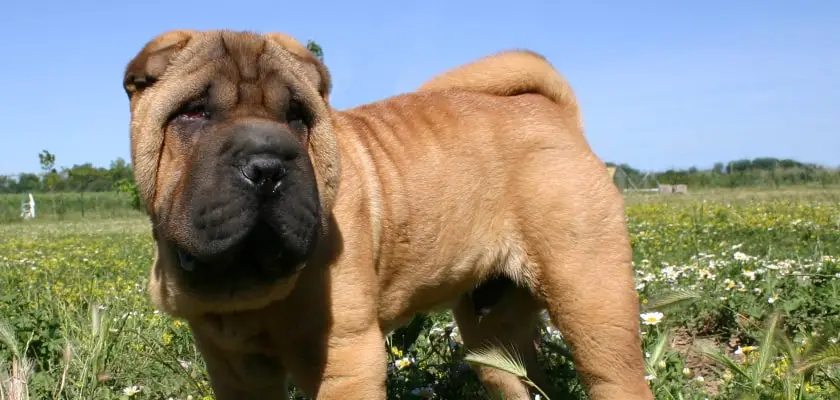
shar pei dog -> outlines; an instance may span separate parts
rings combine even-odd
[[[135,179],[150,220],[155,249],[148,290],[156,308],[188,323],[218,399],[285,399],[288,378],[307,394],[317,399],[365,400],[386,398],[387,357],[383,338],[419,313],[450,308],[468,350],[495,343],[517,350],[537,383],[545,385],[545,375],[536,364],[539,313],[545,309],[571,348],[577,373],[592,399],[650,399],[640,341],[638,298],[635,292],[623,199],[585,139],[579,109],[571,87],[540,54],[523,50],[503,51],[439,74],[414,91],[342,111],[330,107],[331,77],[324,64],[296,40],[282,33],[174,30],[163,33],[146,43],[126,66],[123,85],[130,102],[130,140]],[[527,400],[529,390],[515,375],[478,366],[476,373],[491,396]]]

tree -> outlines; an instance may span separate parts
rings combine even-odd
[[[0,193],[6,193],[11,192],[13,188],[15,183],[13,179],[9,176],[4,175],[0,175]]]
[[[54,189],[59,180],[55,168],[55,162],[56,158],[55,155],[46,150],[42,150],[42,152],[38,154],[40,164],[43,176],[43,184],[51,193]]]
[[[23,173],[18,176],[17,184],[13,186],[13,191],[18,192],[28,192],[37,191],[40,184],[40,182],[37,174],[29,173]]]
[[[59,178],[55,168],[55,155],[44,149],[38,155],[43,175],[43,184],[49,192],[53,192],[57,183],[59,182]],[[54,211],[56,209],[55,198],[54,196],[50,196]]]
[[[133,168],[123,158],[119,158],[114,161],[112,161],[108,173],[111,184],[111,189],[117,192],[126,194],[129,198],[131,207],[136,210],[140,210],[143,208],[138,189],[133,177]]]
[[[109,170],[106,173],[111,182],[116,182],[120,181],[124,179],[129,180],[133,180],[133,170],[130,164],[128,164],[124,158],[118,158],[111,162]]]
[[[312,40],[308,40],[306,44],[307,49],[308,49],[318,58],[322,61],[324,60],[323,50],[322,50],[321,46],[316,43],[316,42]]]
[[[86,163],[81,165],[75,165],[67,171],[68,179],[68,183],[71,188],[75,188],[80,193],[80,201],[82,218],[85,214],[84,199],[84,194],[90,187],[92,183],[101,180],[102,175],[104,175],[101,169],[97,169],[90,163]]]
[[[42,152],[38,155],[42,170],[46,172],[54,171],[55,161],[55,155],[46,150],[42,150]]]
[[[117,192],[126,194],[129,197],[130,205],[133,209],[141,211],[143,210],[143,203],[140,197],[139,190],[136,184],[133,180],[123,178],[113,183],[113,189]]]

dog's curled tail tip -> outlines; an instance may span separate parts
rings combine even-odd
[[[527,93],[539,94],[546,97],[556,104],[574,115],[581,130],[583,129],[582,119],[577,100],[573,90],[568,82],[543,55],[530,50],[516,49],[494,54],[460,66],[438,75],[425,82],[417,91],[425,92],[455,89],[483,93],[500,96],[514,96]]]

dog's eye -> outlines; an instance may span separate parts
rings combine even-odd
[[[308,116],[304,108],[300,103],[296,102],[290,103],[285,117],[286,121],[293,130],[300,132],[304,132],[308,127]]]
[[[209,113],[204,103],[205,102],[192,102],[187,104],[180,110],[174,115],[174,119],[185,121],[201,120],[209,118]]]

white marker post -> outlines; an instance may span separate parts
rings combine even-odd
[[[28,193],[28,202],[25,198],[22,202],[21,207],[21,217],[24,219],[31,219],[35,218],[36,212],[36,204],[32,193]]]
[[[29,201],[31,217],[34,218],[35,218],[36,214],[36,204],[33,196],[32,193],[29,193]]]

